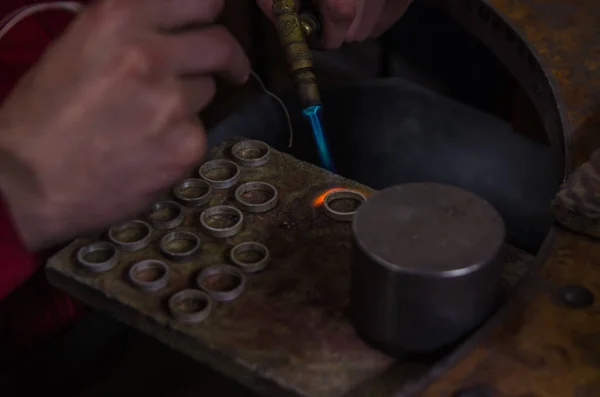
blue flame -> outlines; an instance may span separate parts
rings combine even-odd
[[[322,166],[326,169],[332,172],[336,172],[334,164],[324,132],[320,116],[322,109],[322,105],[315,105],[304,109],[303,113],[310,123],[312,128],[318,151]]]

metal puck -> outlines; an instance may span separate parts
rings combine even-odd
[[[215,300],[221,302],[228,302],[233,300],[240,296],[243,292],[245,287],[246,279],[243,273],[236,267],[229,265],[216,265],[205,269],[197,276],[197,283],[198,287],[205,291]]]
[[[245,242],[234,246],[230,253],[230,260],[236,265],[245,273],[255,273],[264,270],[270,261],[270,253],[267,247],[262,244],[254,242]]]
[[[212,189],[210,185],[207,181],[200,179],[187,179],[179,184],[173,189],[173,193],[179,202],[187,206],[200,206],[205,204],[210,200]]]
[[[495,307],[502,278],[503,266],[501,255],[504,244],[505,231],[503,219],[491,204],[474,194],[456,187],[432,183],[414,183],[391,187],[374,194],[359,209],[352,226],[353,242],[350,301],[350,318],[358,334],[366,340],[391,355],[401,355],[405,353],[428,354],[444,348],[459,340],[481,324]]]
[[[231,237],[237,234],[241,231],[243,224],[243,215],[240,210],[232,206],[222,205],[208,208],[200,215],[200,219],[201,225],[205,233],[217,238],[226,238]]]
[[[88,270],[94,273],[103,273],[111,270],[119,263],[119,253],[117,248],[114,244],[107,242],[95,242],[80,248],[77,253],[77,260],[79,264]]]
[[[167,230],[179,227],[184,222],[184,217],[183,208],[178,203],[171,201],[161,201],[154,204],[151,209],[146,215],[152,226],[159,230]]]
[[[129,278],[132,284],[139,290],[147,292],[155,292],[164,288],[168,285],[170,277],[170,271],[168,265],[162,261],[150,259],[139,262],[132,266],[129,271]]]
[[[173,261],[184,261],[194,257],[198,252],[200,248],[200,239],[196,234],[184,231],[176,231],[168,234],[163,237],[160,242],[160,250],[167,258]]]
[[[223,160],[213,160],[206,163],[199,168],[199,176],[210,184],[213,189],[228,189],[236,184],[240,176],[240,170],[237,164],[231,161],[221,159]]]
[[[124,251],[129,252],[139,251],[144,249],[149,246],[152,238],[152,229],[150,225],[145,222],[138,220],[128,222],[114,226],[109,229],[108,235],[110,240],[121,249]]]
[[[236,189],[235,194],[235,198],[242,210],[252,213],[261,213],[268,212],[276,206],[278,202],[278,191],[273,185],[263,182],[249,182],[243,184]]]
[[[238,164],[247,167],[258,167],[264,165],[270,160],[271,152],[270,146],[263,142],[256,140],[245,140],[233,145],[231,152],[232,155]]]
[[[190,324],[196,324],[201,322],[208,318],[212,312],[214,304],[210,296],[206,293],[202,291],[193,289],[188,289],[176,293],[170,298],[168,304],[170,312],[175,319],[180,322]]]
[[[326,215],[331,218],[338,221],[352,221],[357,212],[359,207],[367,201],[366,197],[362,194],[356,191],[345,189],[341,190],[335,190],[327,194],[324,199],[323,206]]]

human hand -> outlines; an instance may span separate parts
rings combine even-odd
[[[379,36],[391,27],[405,12],[412,0],[316,0],[323,23],[323,44],[326,49],[333,49],[339,47],[345,42],[360,42],[370,38]],[[259,7],[271,18],[273,0],[257,0]],[[295,0],[298,6],[301,0]]]
[[[93,232],[137,214],[201,160],[205,150],[205,130],[194,115],[211,101],[215,92],[214,76],[219,75],[236,84],[244,83],[250,75],[249,62],[240,45],[224,28],[213,25],[223,5],[223,0],[138,0],[134,1],[102,0],[86,10],[17,87],[0,110],[0,189],[24,240],[30,249],[39,249],[83,233]],[[192,24],[199,27],[182,29]]]

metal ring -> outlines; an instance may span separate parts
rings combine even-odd
[[[199,176],[210,184],[213,189],[228,189],[236,184],[240,176],[240,170],[237,164],[229,160],[220,159],[222,160],[213,160],[206,163],[199,168]],[[223,169],[229,172],[225,178],[218,178],[210,177],[209,174],[212,171],[218,170]]]
[[[198,287],[207,292],[215,301],[224,302],[229,302],[239,297],[243,292],[245,288],[246,279],[243,273],[236,267],[229,265],[215,265],[217,266],[212,266],[205,269],[197,276],[197,283]],[[233,288],[224,291],[212,288],[210,286],[206,286],[207,281],[214,277],[219,277],[221,276],[229,276],[234,278],[237,282]]]
[[[114,226],[109,229],[108,236],[112,243],[116,245],[124,251],[129,252],[140,251],[149,246],[152,239],[152,228],[148,223],[138,220],[128,222]],[[130,239],[121,235],[134,230],[139,231],[142,236],[131,236],[136,239]]]
[[[170,271],[168,265],[162,261],[150,259],[139,262],[132,266],[129,271],[129,279],[136,288],[142,291],[149,292],[155,292],[164,288],[168,285],[170,278]],[[158,272],[158,278],[148,281],[141,278],[140,274],[147,271],[153,271]]]
[[[240,210],[232,206],[221,205],[208,208],[200,215],[200,223],[205,232],[210,235],[217,238],[226,238],[231,237],[239,233],[242,229],[244,217]],[[233,226],[223,227],[215,227],[209,225],[209,218],[220,216],[230,217],[235,218]]]
[[[184,323],[193,324],[200,323],[210,316],[214,307],[214,304],[209,294],[200,290],[192,289],[186,289],[172,295],[168,303],[169,309],[173,317],[178,321]],[[195,301],[201,304],[201,308],[198,310],[185,310],[180,308],[181,303]]]
[[[235,198],[241,208],[246,211],[252,213],[263,213],[271,210],[278,204],[278,191],[273,185],[263,182],[249,182],[243,184],[236,189],[235,194]],[[260,203],[254,203],[244,199],[244,195],[251,192],[264,192],[270,196],[267,200]]]
[[[264,165],[270,160],[271,154],[271,147],[262,141],[254,140],[244,140],[232,146],[231,153],[237,163],[246,167],[258,167]]]
[[[212,189],[210,185],[207,181],[200,179],[187,179],[176,186],[173,190],[174,196],[182,203],[188,206],[200,206],[206,204],[210,200]],[[184,191],[192,189],[196,189],[200,192],[197,194],[185,194]]]
[[[178,203],[171,201],[161,201],[154,204],[151,209],[146,215],[151,224],[158,230],[166,230],[173,229],[180,226],[184,220],[184,215],[183,208]],[[160,216],[160,218],[156,216],[153,219],[153,215],[164,211],[166,216]]]
[[[119,252],[116,246],[112,243],[100,241],[102,242],[95,242],[82,247],[77,251],[77,260],[79,264],[88,270],[94,273],[103,273],[111,270],[119,263]],[[99,254],[99,258],[97,260],[85,257],[94,254]],[[100,254],[101,252],[106,254]]]
[[[331,203],[336,200],[345,199],[349,199],[354,200],[359,202],[359,205],[363,204],[367,200],[365,196],[357,191],[349,190],[336,190],[329,193],[325,196],[323,206],[328,217],[335,220],[340,221],[352,221],[358,209],[351,211],[347,212],[334,210],[331,206]]]
[[[194,257],[200,249],[200,239],[196,234],[184,231],[176,231],[165,235],[161,240],[159,245],[162,253],[169,259],[173,261],[182,261]],[[183,250],[169,248],[170,244],[178,241],[182,242],[186,241],[191,243],[191,247],[187,247]]]
[[[241,268],[242,271],[246,273],[255,273],[264,270],[270,261],[270,251],[265,245],[255,242],[246,242],[237,245],[230,251],[230,260],[236,265]],[[256,252],[261,256],[258,260],[251,261],[242,260],[241,257],[243,253]]]

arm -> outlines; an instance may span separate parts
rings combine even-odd
[[[79,318],[86,311],[82,305],[48,284],[40,267],[41,259],[30,253],[20,237],[9,210],[0,197],[0,356],[7,360],[19,355],[62,331]],[[7,97],[17,82],[40,58],[50,43],[62,33],[73,17],[66,12],[60,11],[49,11],[28,18],[16,25],[0,42],[0,104]],[[5,0],[0,3],[0,19],[17,9],[31,3],[29,0]]]
[[[160,193],[184,177],[204,156],[205,130],[195,115],[210,103],[215,93],[217,75],[234,84],[244,84],[250,74],[250,64],[240,45],[227,30],[213,24],[221,10],[222,0],[202,0],[136,1],[104,0],[96,2],[84,12],[53,47],[36,63],[50,38],[33,54],[21,51],[32,46],[14,32],[0,43],[0,62],[8,63],[12,78],[2,83],[2,96],[11,91],[0,107],[0,190],[3,195],[0,244],[0,279],[2,283],[0,310],[0,357],[7,360],[62,330],[80,313],[80,306],[48,285],[43,274],[26,248],[33,252],[131,218],[150,205]],[[12,0],[10,9],[21,5]],[[19,44],[8,45],[15,37]]]
[[[65,330],[85,313],[84,306],[47,283],[43,269],[39,269],[39,260],[27,250],[15,228],[10,215],[4,204],[0,200],[0,356],[5,360],[10,360],[21,355],[46,340]]]
[[[28,17],[16,25],[0,42],[0,69],[2,73],[0,77],[0,104],[4,101],[15,85],[21,78],[40,58],[49,44],[63,32],[73,16],[65,11],[48,11]],[[28,251],[21,240],[16,230],[8,209],[4,202],[0,200],[0,303],[18,287],[31,277],[37,268],[36,259]],[[5,0],[0,3],[0,20],[22,7],[32,4],[32,0]]]

